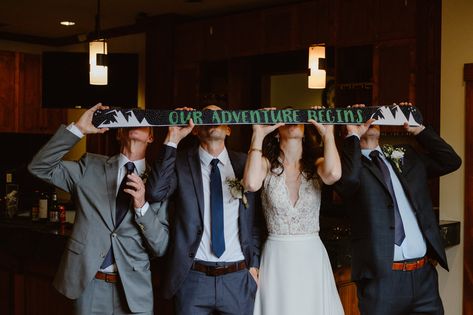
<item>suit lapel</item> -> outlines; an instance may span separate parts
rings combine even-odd
[[[203,221],[204,215],[204,195],[203,190],[202,175],[200,159],[198,148],[197,146],[190,150],[187,157],[190,171],[192,177],[193,185],[197,199],[199,208],[199,212]]]
[[[362,156],[362,160],[365,166],[377,179],[383,186],[389,194],[390,194],[389,190],[384,180],[383,176],[381,172],[378,168],[374,163],[364,156]]]
[[[118,164],[119,162],[118,155],[114,155],[108,160],[104,166],[105,168],[105,173],[107,189],[107,193],[109,205],[109,209],[99,209],[103,218],[111,230],[113,230],[115,225],[115,219],[116,197],[117,184]]]
[[[244,169],[244,160],[239,159],[237,155],[232,151],[228,151],[230,162],[231,164],[236,178],[241,179],[243,175]],[[242,218],[242,211],[244,210],[244,206],[242,201],[240,198],[239,203],[239,217]]]

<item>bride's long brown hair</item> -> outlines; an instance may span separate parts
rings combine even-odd
[[[323,156],[323,150],[321,144],[320,138],[313,127],[307,124],[304,129],[304,137],[302,141],[302,156],[300,160],[301,173],[305,175],[307,179],[318,178],[315,162],[317,159]],[[263,144],[263,155],[269,160],[271,171],[278,176],[282,174],[284,170],[284,166],[281,161],[280,157],[284,158],[284,152],[280,149],[278,128],[265,137]]]

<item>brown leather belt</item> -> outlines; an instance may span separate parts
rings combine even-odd
[[[428,261],[428,259],[425,255],[424,257],[419,259],[415,261],[403,262],[393,262],[392,266],[392,270],[409,271],[413,271],[422,268]]]
[[[245,261],[241,261],[223,266],[210,266],[202,264],[203,263],[195,262],[193,263],[191,269],[197,271],[205,273],[208,276],[219,276],[224,275],[230,273],[236,272],[241,270],[246,269],[246,265]]]
[[[95,276],[95,278],[101,280],[111,283],[117,283],[119,280],[119,275],[117,274],[113,274],[105,273],[98,271]]]

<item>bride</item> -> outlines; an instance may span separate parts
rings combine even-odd
[[[336,287],[329,259],[324,246],[319,237],[319,215],[321,196],[321,184],[334,184],[341,176],[340,160],[335,144],[332,125],[322,125],[312,120],[310,122],[317,130],[323,143],[323,148],[316,146],[315,134],[310,135],[304,125],[253,125],[253,133],[242,183],[247,191],[256,191],[262,188],[261,193],[262,205],[269,235],[263,249],[259,277],[259,282],[254,311],[254,315],[305,315],[327,315],[344,313]]]

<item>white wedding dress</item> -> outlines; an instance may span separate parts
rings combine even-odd
[[[298,199],[295,205],[291,204],[284,173],[278,176],[270,172],[264,181],[261,195],[263,209],[267,224],[269,235],[262,253],[259,278],[259,285],[256,297],[254,315],[338,315],[344,313],[336,287],[329,259],[325,248],[319,237],[319,214],[321,198],[320,186],[317,180],[308,180],[302,176]]]

